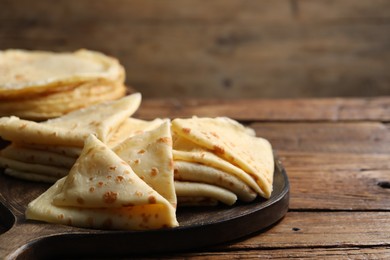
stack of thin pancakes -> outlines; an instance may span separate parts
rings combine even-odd
[[[256,136],[253,130],[245,127],[232,119],[222,117],[216,118],[202,118],[195,117],[186,119],[176,119],[172,121],[174,170],[175,186],[179,204],[198,205],[214,205],[220,202],[232,206],[238,199],[245,202],[253,201],[259,195],[267,199],[271,196],[274,170],[274,159],[271,145],[267,140]]]
[[[51,188],[29,204],[26,214],[26,218],[83,227],[123,229],[153,229],[163,227],[173,227],[178,225],[175,215],[176,206],[193,205],[215,205],[221,203],[232,206],[237,200],[245,202],[253,201],[258,196],[269,198],[272,191],[273,171],[274,167],[272,149],[268,141],[255,136],[254,131],[228,118],[212,118],[162,119],[146,121],[130,117],[140,106],[141,95],[137,93],[114,101],[109,101],[72,112],[60,117],[41,122],[30,121],[13,116],[0,118],[0,137],[12,143],[0,152],[0,167],[4,169],[4,173],[22,179],[55,183]]]
[[[169,120],[156,119],[152,121],[144,121],[130,117],[140,105],[141,95],[137,93],[117,100],[105,102],[72,112],[64,116],[38,123],[13,116],[0,118],[0,136],[12,143],[0,153],[0,166],[4,168],[4,173],[21,179],[56,183],[28,205],[25,218],[82,227],[112,229],[153,229],[165,227],[173,227],[178,225],[175,214],[176,204],[173,175],[172,143]]]
[[[24,119],[41,120],[57,117],[78,109],[104,101],[114,100],[124,96],[126,92],[126,88],[124,84],[125,76],[125,71],[117,59],[110,57],[98,52],[86,50],[79,50],[71,53],[66,52],[62,53],[40,51],[12,50],[0,51],[0,116],[14,115]]]

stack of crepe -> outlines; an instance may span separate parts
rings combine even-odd
[[[130,117],[140,105],[141,96],[137,93],[118,100],[103,103],[70,113],[64,116],[38,123],[14,117],[4,117],[0,119],[0,136],[12,143],[1,151],[0,164],[6,174],[27,180],[55,182],[53,186],[28,205],[25,218],[83,227],[114,229],[151,229],[178,226],[175,214],[176,204],[176,196],[174,188],[173,173],[172,139],[169,120],[156,119],[152,121],[144,121]]]
[[[253,130],[245,127],[237,122],[228,118],[200,118],[195,117],[186,119],[176,119],[172,121],[174,168],[175,187],[179,205],[213,205],[219,202],[232,206],[238,199],[245,202],[253,201],[258,195],[262,197],[267,198],[271,197],[274,167],[273,155],[270,143],[265,139],[256,136]]]
[[[109,101],[75,111],[63,116],[38,123],[13,116],[0,118],[0,136],[12,143],[0,152],[0,167],[5,168],[4,173],[22,179],[55,183],[51,188],[29,204],[26,213],[26,218],[83,227],[122,229],[151,229],[165,227],[173,227],[178,225],[175,214],[176,206],[195,205],[215,205],[221,203],[232,206],[236,201],[250,202],[259,196],[269,198],[272,191],[273,173],[274,167],[272,149],[268,141],[255,135],[254,131],[229,118],[200,118],[196,117],[184,119],[156,119],[152,121],[146,121],[130,117],[140,106],[141,97],[138,93],[113,101]]]
[[[114,100],[124,96],[126,91],[124,83],[125,77],[125,71],[117,59],[105,55],[101,53],[87,50],[81,50],[70,53],[60,53],[40,51],[14,50],[0,51],[0,116],[7,116],[14,115],[24,119],[43,120],[60,116],[72,111],[104,101]]]

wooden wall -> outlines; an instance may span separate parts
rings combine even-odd
[[[143,93],[144,97],[226,97],[269,97],[273,98],[296,97],[365,96],[390,95],[390,0],[279,0],[271,1],[249,0],[169,0],[163,1],[155,0],[45,0],[41,1],[21,0],[0,0],[0,49],[13,48],[40,49],[60,51],[87,48],[100,51],[118,57],[127,69],[127,83]]]

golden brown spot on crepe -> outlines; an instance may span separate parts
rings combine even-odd
[[[115,192],[109,191],[103,194],[103,201],[108,204],[111,204],[115,202],[117,198],[117,193]]]
[[[117,176],[115,180],[117,181],[115,182],[119,182],[123,181],[124,177],[122,176]]]
[[[104,184],[104,183],[100,181],[99,183],[98,181],[98,187],[102,187]]]
[[[126,170],[122,172],[125,174],[130,174],[130,171]]]
[[[150,215],[149,214],[147,215],[144,213],[141,214],[142,220],[145,224],[146,223],[149,221]]]
[[[134,160],[135,165],[136,164],[139,164],[141,162],[139,161],[141,160],[138,159]]]
[[[102,228],[107,229],[113,228],[112,227],[113,222],[111,218],[107,218],[102,224]]]
[[[146,152],[144,151],[146,150],[142,149],[138,151],[138,154],[142,154]]]
[[[84,200],[80,197],[77,198],[77,203],[82,205],[83,203],[84,205]]]
[[[218,139],[219,139],[219,135],[218,137],[217,133],[213,132],[210,132],[210,134]]]
[[[111,166],[110,165],[109,170],[115,171],[116,167],[117,166]]]
[[[138,191],[136,191],[135,194],[136,196],[140,197],[144,194],[142,192]]]
[[[169,166],[168,164],[169,169],[175,168],[174,167],[174,160],[171,158],[169,161]]]
[[[159,171],[156,167],[152,167],[151,170],[150,174],[152,175],[150,176],[156,176],[159,172]]]
[[[183,128],[182,131],[183,133],[188,134],[192,131],[191,130],[190,128]]]
[[[121,164],[127,166],[128,165],[125,161],[121,161]]]
[[[148,200],[150,204],[155,204],[156,202],[156,198],[152,195],[148,197]]]
[[[27,124],[23,124],[18,127],[19,129],[23,129],[27,127]]]
[[[94,187],[90,187],[89,191],[92,192],[94,192],[95,188]]]
[[[112,177],[113,176],[109,175],[105,177],[108,179],[111,179]]]
[[[23,75],[19,74],[17,74],[14,76],[14,80],[15,79],[19,81],[25,80],[26,79]]]
[[[158,139],[157,142],[166,143],[167,144],[171,144],[171,138],[167,137],[162,137]]]
[[[60,220],[64,219],[64,215],[62,214],[60,214],[56,217]]]
[[[213,147],[213,151],[217,154],[224,154],[225,152],[224,148],[221,147],[217,145],[214,145]]]

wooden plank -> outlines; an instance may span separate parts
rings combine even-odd
[[[168,255],[159,255],[158,258],[163,259],[167,258],[172,259],[191,259],[195,260],[200,259],[320,259],[375,259],[388,259],[390,256],[390,247],[372,247],[364,248],[352,247],[350,248],[309,248],[297,249],[293,248],[283,249],[249,250],[222,252],[203,252]],[[146,256],[141,259],[155,259],[156,256],[152,257]]]
[[[297,210],[390,210],[390,202],[389,198],[390,192],[390,154],[354,154],[334,153],[292,152],[279,152],[280,157],[289,177],[291,187],[290,202],[290,209]]]
[[[390,246],[390,212],[289,212],[277,225],[260,235],[256,235],[225,247],[224,250],[246,250],[276,248],[295,248],[330,247],[357,247]]]
[[[224,99],[220,100],[214,99],[144,99],[140,107],[134,116],[146,119],[152,119],[158,117],[170,118],[183,117],[190,117],[194,115],[211,117],[222,116],[226,116],[243,121],[348,121],[363,120],[390,121],[390,97],[378,97],[376,98],[348,98],[298,99]]]
[[[276,150],[285,151],[317,152],[356,153],[390,153],[390,131],[385,124],[377,122],[325,122],[305,123],[307,122],[295,123],[291,122],[287,123],[262,123],[256,123],[249,125],[256,130],[257,135],[268,139]]]
[[[358,171],[331,171],[323,170],[297,171],[287,169],[289,176],[291,186],[290,203],[290,209],[295,210],[375,210],[390,210],[390,189],[386,188],[385,184],[390,185],[390,170]]]
[[[28,0],[18,1],[4,1],[0,13],[0,48],[50,49],[59,51],[86,48],[98,50],[118,57],[127,69],[127,83],[144,93],[145,97],[238,97],[247,97],[362,96],[390,95],[388,71],[389,63],[389,45],[388,2],[383,0],[376,0],[374,4],[368,1],[279,1],[211,1],[206,5],[197,1],[165,1],[160,3],[153,1],[59,1],[54,4],[50,0],[32,4]]]

